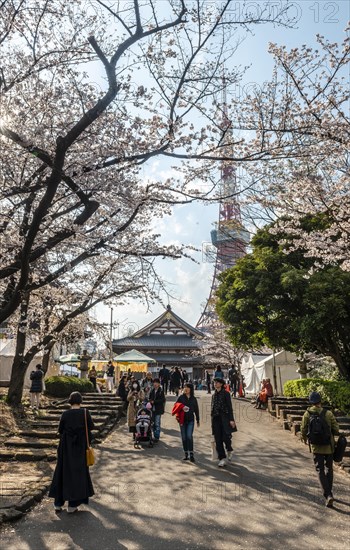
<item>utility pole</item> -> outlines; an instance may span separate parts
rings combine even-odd
[[[113,349],[112,345],[113,333],[113,307],[111,307],[110,310],[111,310],[110,319],[110,360],[112,360],[113,356]]]

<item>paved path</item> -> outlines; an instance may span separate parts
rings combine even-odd
[[[91,469],[96,493],[89,507],[84,507],[76,514],[54,514],[51,500],[47,498],[22,520],[2,531],[2,547],[15,550],[138,550],[235,549],[304,550],[312,548],[332,550],[348,549],[350,544],[350,488],[348,479],[342,473],[335,473],[335,495],[338,499],[334,509],[326,509],[323,505],[312,462],[307,448],[300,445],[264,411],[257,411],[247,402],[235,401],[234,405],[239,432],[234,435],[235,462],[223,471],[210,460],[210,426],[209,421],[210,397],[198,391],[202,421],[200,429],[195,430],[196,464],[182,463],[182,454],[178,427],[175,419],[169,414],[174,398],[168,398],[167,411],[163,418],[162,442],[153,449],[134,450],[124,424],[115,430],[99,447],[97,464]]]

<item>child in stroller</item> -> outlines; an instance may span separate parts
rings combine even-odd
[[[142,442],[149,442],[149,447],[153,447],[152,428],[152,407],[151,403],[141,405],[143,406],[138,410],[136,418],[136,434],[134,446],[136,448],[140,446],[139,443]]]

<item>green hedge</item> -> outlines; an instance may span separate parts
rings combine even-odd
[[[303,379],[288,381],[284,384],[284,395],[290,397],[307,397],[311,391],[316,391],[320,393],[323,400],[328,402],[334,408],[350,414],[350,383],[345,381],[335,381],[316,378],[310,378],[306,379]]]
[[[79,391],[80,393],[93,392],[94,388],[91,382],[87,379],[80,379],[76,377],[62,376],[53,376],[45,379],[46,392],[45,393],[51,396],[58,397],[68,397],[72,391]]]

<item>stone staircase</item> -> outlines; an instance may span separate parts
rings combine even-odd
[[[307,398],[275,397],[268,399],[268,406],[267,408],[270,414],[275,417],[283,429],[288,430],[301,441],[300,427],[303,415],[310,405]],[[350,416],[336,416],[336,418],[340,428],[340,433],[344,434],[347,438],[348,442],[343,462],[342,462],[339,467],[349,474],[350,474]],[[329,405],[325,404],[324,408],[332,410]]]
[[[10,460],[27,461],[32,461],[45,460],[52,461],[56,460],[56,450],[59,442],[57,430],[60,418],[63,411],[70,408],[67,400],[63,400],[43,409],[34,412],[34,416],[30,423],[30,427],[22,430],[20,428],[16,434],[5,442],[4,447],[0,448],[0,460],[6,461]],[[94,443],[99,442],[110,431],[122,414],[122,403],[121,399],[113,395],[108,395],[91,393],[84,395],[83,405],[89,410],[96,428],[92,433]]]
[[[0,447],[0,471],[1,477],[0,506],[0,523],[17,520],[34,505],[41,500],[51,484],[53,463],[56,459],[59,439],[57,431],[60,418],[63,411],[69,408],[67,399],[53,403],[48,407],[33,412],[33,417],[21,428]],[[90,411],[95,427],[92,433],[93,437],[93,444],[100,442],[111,430],[122,415],[123,403],[120,398],[110,395],[90,393],[83,396],[83,405]]]

